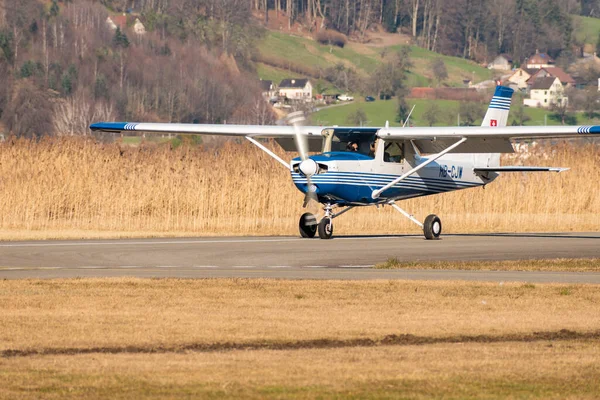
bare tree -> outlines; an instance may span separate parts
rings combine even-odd
[[[87,135],[90,123],[97,121],[110,121],[116,118],[113,107],[104,101],[92,102],[90,95],[83,90],[78,90],[74,95],[66,99],[62,99],[58,100],[55,107],[53,123],[54,127],[54,131],[59,136]]]
[[[3,121],[8,130],[17,136],[32,137],[38,137],[46,134],[50,135],[53,133],[52,116],[52,105],[47,94],[44,90],[40,89],[30,80],[20,80],[14,87],[12,95],[7,107],[2,116]]]
[[[432,61],[430,66],[433,74],[436,80],[438,88],[442,82],[448,78],[448,74],[447,69],[445,63],[442,58],[438,57]]]
[[[439,106],[434,102],[429,102],[423,115],[423,117],[427,122],[429,126],[432,126],[439,120],[440,110]]]

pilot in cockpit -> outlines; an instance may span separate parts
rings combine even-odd
[[[359,146],[357,142],[353,141],[350,142],[349,141],[346,147],[347,151],[352,152],[358,152]]]

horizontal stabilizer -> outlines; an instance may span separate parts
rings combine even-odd
[[[474,173],[481,172],[556,172],[558,173],[569,170],[569,168],[553,167],[545,167],[523,166],[501,166],[497,167],[478,167],[474,168]]]

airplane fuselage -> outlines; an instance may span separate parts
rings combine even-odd
[[[344,205],[369,205],[386,203],[392,200],[399,200],[482,186],[492,181],[497,175],[485,177],[474,173],[474,162],[467,157],[443,157],[432,163],[383,192],[379,197],[373,198],[372,194],[374,190],[380,189],[427,159],[417,156],[397,162],[391,162],[357,153],[341,152],[332,152],[311,156],[321,167],[319,173],[312,176],[311,181],[320,202]],[[304,193],[308,190],[307,179],[299,172],[292,170],[291,174],[294,183],[299,190]]]

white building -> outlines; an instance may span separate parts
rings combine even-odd
[[[542,77],[535,80],[531,86],[530,91],[530,99],[524,99],[524,105],[533,107],[544,108],[549,108],[552,104],[561,103],[567,103],[568,99],[564,94],[564,88],[559,78],[555,77]]]
[[[140,22],[139,18],[136,18],[134,23],[133,28],[134,32],[138,35],[144,35],[146,32],[145,27],[141,21]]]
[[[303,100],[306,102],[312,102],[312,85],[308,79],[283,79],[279,85],[279,94],[281,97],[285,97],[291,100]]]
[[[523,68],[517,68],[514,72],[507,80],[512,83],[517,85],[519,89],[526,90],[528,85],[527,82],[534,73],[539,70],[535,70]]]
[[[489,69],[505,71],[510,71],[512,68],[512,58],[507,55],[503,54],[498,56],[492,61],[492,62],[488,64],[487,68]]]

